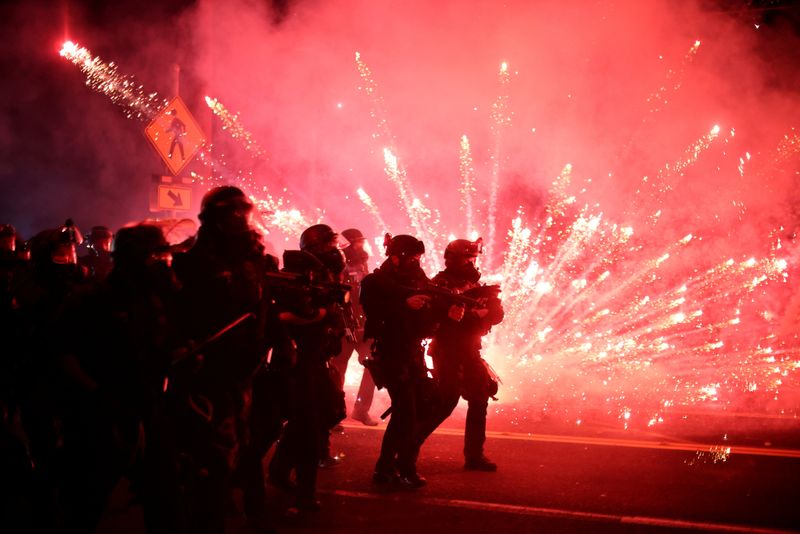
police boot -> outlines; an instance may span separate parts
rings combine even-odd
[[[418,474],[416,472],[399,476],[398,483],[401,488],[411,490],[415,490],[423,487],[427,485],[426,479]]]
[[[492,472],[497,471],[497,464],[493,462],[483,455],[473,458],[467,458],[463,467],[467,470],[478,471]]]

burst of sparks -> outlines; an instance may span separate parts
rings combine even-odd
[[[498,75],[499,93],[491,109],[492,132],[494,139],[494,148],[491,156],[492,168],[489,190],[489,197],[487,211],[487,242],[486,247],[487,251],[485,265],[487,269],[492,267],[491,261],[495,246],[497,228],[496,213],[501,168],[503,132],[511,126],[512,116],[508,109],[508,87],[510,80],[510,75],[507,63],[502,62]]]
[[[58,54],[78,67],[86,77],[86,85],[96,92],[106,95],[114,104],[121,107],[127,118],[134,118],[141,121],[149,121],[168,104],[167,100],[161,97],[156,92],[148,93],[132,76],[121,74],[115,63],[103,61],[100,57],[92,55],[88,49],[70,41],[66,41]]]
[[[194,181],[208,187],[233,184],[248,192],[255,206],[254,223],[266,235],[270,228],[277,228],[286,235],[297,236],[312,222],[285,199],[267,193],[265,188],[260,188],[252,171],[246,171],[230,166],[224,154],[215,154],[213,144],[207,144],[197,153],[197,160],[210,172],[204,175],[191,170],[190,175]],[[149,93],[129,75],[122,74],[113,62],[108,63],[93,55],[85,48],[71,41],[66,41],[58,54],[80,68],[86,78],[86,85],[93,90],[106,96],[115,104],[121,107],[128,118],[150,122],[169,102],[154,92]],[[230,129],[233,137],[243,141],[252,153],[261,155],[260,148],[252,140],[252,136],[240,126],[237,115],[231,115],[218,101],[206,97],[207,103]]]
[[[678,279],[673,257],[697,241],[690,233],[649,258],[653,247],[630,246],[635,234],[632,228],[616,226],[585,209],[570,212],[560,207],[566,194],[555,185],[546,220],[533,225],[536,231],[524,225],[522,216],[514,219],[508,238],[504,263],[500,273],[506,310],[505,320],[490,334],[489,351],[517,355],[505,364],[505,371],[518,375],[516,381],[550,399],[549,405],[577,403],[586,410],[597,409],[597,396],[610,411],[630,397],[631,379],[642,385],[636,393],[643,406],[650,402],[661,407],[719,401],[737,387],[750,392],[760,389],[752,384],[774,389],[780,385],[775,378],[794,370],[795,358],[787,356],[777,365],[764,359],[750,347],[753,339],[768,339],[770,326],[769,320],[742,321],[742,305],[752,309],[758,302],[756,291],[764,285],[785,278],[786,261],[779,258],[727,259]],[[648,426],[663,421],[663,414],[646,418]],[[730,358],[741,364],[716,367],[716,363]],[[717,375],[723,379],[710,384],[703,379]],[[626,407],[625,427],[632,413]],[[648,233],[642,239],[654,238]]]
[[[655,180],[645,175],[642,179],[642,186],[637,192],[638,194],[633,205],[634,209],[641,209],[642,204],[651,205],[659,205],[660,197],[673,189],[673,183],[668,179],[674,177],[682,177],[688,168],[697,162],[700,157],[711,145],[719,135],[720,129],[719,125],[714,125],[707,134],[702,136],[686,148],[681,158],[673,162],[666,164],[658,170]],[[653,217],[650,222],[655,222],[658,217]]]
[[[357,69],[363,83],[358,88],[366,93],[371,104],[370,111],[371,117],[376,121],[377,131],[373,133],[373,139],[384,139],[384,142],[393,145],[394,138],[391,132],[382,96],[378,90],[378,85],[370,69],[362,58],[360,52],[355,52],[355,60]]]
[[[488,335],[486,358],[510,375],[508,396],[517,404],[527,399],[547,414],[562,409],[581,425],[587,412],[600,410],[617,416],[626,429],[644,415],[643,424],[652,426],[663,423],[669,411],[697,403],[730,403],[737,393],[778,395],[784,377],[800,368],[797,351],[781,344],[771,332],[775,327],[775,315],[758,309],[765,304],[763,287],[787,280],[787,262],[778,257],[717,259],[702,255],[707,243],[693,231],[672,242],[663,243],[653,225],[664,215],[663,197],[721,133],[716,125],[709,132],[688,146],[681,158],[658,169],[653,180],[646,177],[632,204],[647,214],[644,228],[615,224],[604,216],[599,206],[580,202],[578,197],[586,191],[586,181],[576,186],[571,164],[566,165],[551,187],[543,221],[527,222],[523,210],[512,220],[501,267],[483,270],[486,283],[502,283],[505,320]],[[491,112],[495,143],[492,176],[499,175],[501,129],[511,123],[502,94]],[[668,71],[669,85],[647,100],[667,104],[666,94],[680,88],[684,70],[697,52],[700,42],[693,44],[679,71]],[[471,153],[465,135],[459,152],[463,194],[473,188]],[[793,130],[778,147],[778,157],[786,159],[798,153],[798,137]],[[694,263],[690,273],[682,269],[684,250],[699,250],[706,263]],[[385,152],[387,174],[394,182],[398,172],[392,152]],[[501,66],[501,89],[507,81],[508,66]],[[486,214],[490,228],[496,214],[491,208]],[[414,212],[414,198],[409,199],[408,213]],[[524,408],[514,407],[514,414],[528,413]]]
[[[433,244],[438,241],[435,235],[428,230],[436,225],[431,223],[433,214],[420,199],[413,194],[405,170],[399,163],[398,159],[388,147],[384,149],[385,172],[388,178],[396,185],[400,200],[409,218],[411,224],[418,238],[424,242]],[[434,270],[440,270],[441,264],[438,255],[425,255],[424,262]]]
[[[593,412],[603,412],[618,419],[626,429],[640,418],[648,427],[663,423],[668,411],[690,404],[727,404],[737,395],[765,395],[775,402],[788,378],[800,370],[799,350],[775,336],[777,316],[767,305],[769,286],[787,281],[788,262],[777,255],[782,252],[777,237],[768,257],[719,257],[709,239],[694,231],[679,238],[660,236],[652,224],[620,225],[609,219],[599,206],[582,200],[587,179],[579,183],[568,163],[553,183],[542,221],[531,221],[522,209],[511,222],[501,266],[485,266],[484,282],[502,284],[506,319],[488,335],[485,355],[504,375],[509,397],[538,406],[543,413],[553,413],[559,405],[579,425]],[[356,52],[356,65],[378,127],[373,137],[382,143],[386,176],[393,182],[414,230],[433,252],[450,236],[437,234],[438,216],[416,196],[398,159],[378,88],[370,69]],[[224,155],[211,155],[211,145],[202,150],[199,159],[211,171],[210,176],[193,175],[197,181],[211,185],[222,182],[246,186],[255,207],[255,222],[266,233],[271,227],[295,237],[314,222],[289,202],[258,188],[254,174],[229,167]],[[133,119],[150,120],[167,102],[118,72],[116,66],[92,56],[86,48],[67,42],[60,54],[80,68],[92,89],[107,96]],[[678,185],[679,179],[721,133],[716,126],[686,149],[679,159],[657,170],[654,179],[645,178],[633,205],[653,218],[633,218],[643,222],[660,219],[665,209],[660,195]],[[485,213],[490,234],[496,231],[496,196],[501,164],[501,131],[511,124],[507,93],[508,64],[500,65],[500,95],[492,108],[493,151],[489,206]],[[459,156],[468,235],[476,230],[471,195],[477,188],[469,140],[463,136]],[[677,71],[669,70],[666,84],[647,99],[653,114],[669,101],[668,94],[679,89],[686,69],[700,47],[696,42]],[[793,128],[779,143],[772,166],[780,164],[800,153],[800,138]],[[358,189],[358,197],[382,229],[388,229],[375,203],[363,189]],[[710,452],[724,462],[731,449]],[[739,161],[739,175],[751,158],[748,152]],[[425,256],[438,269],[440,255],[432,253]],[[239,139],[248,140],[242,128]]]
[[[670,95],[678,91],[682,84],[685,77],[685,72],[696,56],[701,43],[698,39],[693,44],[683,58],[679,68],[675,70],[671,68],[667,71],[665,82],[653,93],[646,98],[647,103],[651,104],[650,115],[657,113],[666,106],[669,102]]]
[[[265,152],[254,139],[252,134],[242,125],[239,117],[239,113],[232,113],[217,99],[205,95],[205,102],[212,111],[223,123],[223,130],[228,132],[231,136],[242,144],[245,150],[253,156],[257,158],[264,156]]]
[[[358,188],[357,191],[358,196],[361,201],[375,220],[382,233],[390,232],[388,225],[385,222],[380,214],[380,211],[372,199],[363,188]]]
[[[459,190],[461,195],[462,207],[464,211],[466,219],[466,229],[467,235],[471,235],[474,231],[473,214],[473,198],[476,192],[475,181],[475,169],[473,163],[469,141],[467,135],[462,135],[460,143],[459,158],[459,168],[461,179],[461,186]]]
[[[419,196],[415,195],[413,191],[405,169],[397,156],[397,151],[394,147],[394,137],[391,131],[385,110],[383,100],[373,75],[360,53],[356,51],[355,56],[356,67],[363,84],[358,88],[367,94],[370,102],[370,115],[376,122],[376,130],[372,138],[376,140],[383,139],[387,144],[383,149],[385,174],[397,188],[400,201],[418,238],[424,242],[434,244],[438,242],[442,236],[430,230],[438,226],[440,216],[437,212],[426,207]],[[437,270],[441,268],[441,262],[438,256],[426,254],[422,260],[432,269]]]

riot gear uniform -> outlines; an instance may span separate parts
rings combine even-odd
[[[342,231],[342,235],[350,244],[343,250],[346,260],[346,266],[344,272],[344,282],[352,287],[348,312],[351,316],[353,331],[348,333],[343,342],[343,349],[334,361],[339,371],[343,384],[349,360],[354,350],[358,355],[359,362],[363,364],[370,355],[370,343],[363,338],[364,315],[362,307],[358,299],[361,283],[365,276],[369,274],[368,262],[369,254],[364,247],[365,238],[358,229],[350,228]],[[369,371],[366,367],[363,372],[361,381],[357,395],[351,414],[352,418],[359,421],[368,426],[375,426],[379,423],[370,416],[369,411],[374,396],[375,384]]]
[[[235,187],[223,186],[211,190],[203,198],[199,217],[202,222],[195,245],[184,254],[176,255],[173,266],[181,284],[179,326],[186,339],[201,343],[246,314],[252,314],[258,320],[245,321],[176,370],[173,406],[178,449],[188,461],[191,531],[223,530],[224,524],[227,480],[235,463],[239,446],[246,434],[245,410],[250,394],[250,382],[255,372],[263,363],[268,347],[263,318],[268,311],[262,298],[264,273],[267,262],[259,235],[250,227],[249,218],[252,205],[242,191]]]
[[[84,287],[67,302],[59,323],[62,332],[59,350],[65,381],[61,403],[63,418],[63,489],[66,531],[90,531],[94,529],[117,481],[131,471],[134,457],[139,454],[140,428],[146,429],[148,447],[144,467],[145,487],[138,486],[149,523],[154,503],[166,509],[166,492],[177,487],[169,482],[174,476],[174,470],[155,468],[150,461],[163,439],[161,425],[155,424],[160,405],[159,399],[171,352],[177,341],[171,337],[168,325],[172,322],[177,284],[168,267],[160,259],[167,246],[160,229],[154,226],[139,225],[120,229],[114,254],[115,266],[106,280]],[[163,509],[159,514],[159,526],[174,528],[176,523],[166,520],[167,515]],[[89,324],[90,332],[85,335],[74,335],[74,331]],[[135,470],[132,480],[140,483],[142,471]],[[176,505],[173,492],[170,505]]]
[[[344,418],[344,397],[330,359],[341,351],[341,340],[344,333],[338,292],[308,291],[301,285],[276,298],[281,311],[280,315],[296,348],[296,360],[289,373],[291,406],[284,432],[269,467],[270,479],[276,486],[290,487],[289,476],[291,470],[295,469],[297,499],[295,506],[298,511],[315,510],[319,505],[316,496],[316,479],[320,461],[329,456],[328,442],[330,429]],[[328,225],[315,225],[302,232],[299,251],[284,251],[284,271],[321,284],[338,282],[345,260],[336,245],[337,236]]]
[[[434,336],[430,351],[434,364],[434,374],[440,387],[441,401],[436,414],[422,429],[420,440],[424,440],[433,430],[451,414],[462,395],[468,403],[464,443],[465,468],[473,470],[496,471],[496,465],[485,457],[483,449],[485,434],[488,399],[497,393],[497,385],[480,353],[482,336],[488,333],[492,326],[502,321],[504,313],[501,302],[498,297],[499,289],[479,284],[480,272],[475,268],[474,260],[481,251],[480,241],[473,242],[463,239],[452,241],[447,247],[445,253],[446,268],[432,279],[435,284],[477,299],[482,304],[467,310],[461,321],[444,320]]]
[[[380,379],[374,375],[376,382],[388,389],[392,404],[392,415],[384,435],[379,458],[376,464],[373,479],[376,484],[397,483],[412,489],[424,486],[427,482],[416,472],[416,462],[421,442],[416,441],[415,430],[431,400],[427,386],[427,371],[424,360],[424,340],[432,335],[439,321],[446,315],[446,311],[431,305],[430,299],[417,293],[414,289],[427,285],[429,280],[419,265],[419,257],[424,251],[424,244],[412,236],[400,235],[386,239],[387,260],[378,269],[363,279],[360,298],[366,316],[365,337],[374,340],[372,369],[379,370]]]

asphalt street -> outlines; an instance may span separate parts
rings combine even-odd
[[[698,413],[678,417],[674,425],[643,431],[624,430],[613,424],[570,427],[555,421],[541,421],[530,431],[521,432],[506,421],[489,419],[490,430],[485,450],[500,465],[496,474],[463,470],[462,446],[463,410],[461,406],[451,419],[431,437],[424,447],[417,468],[428,479],[428,487],[415,491],[374,488],[370,477],[386,423],[371,428],[349,419],[332,438],[332,450],[341,456],[341,464],[321,471],[318,485],[322,511],[298,516],[285,513],[292,497],[270,487],[266,505],[278,531],[403,532],[483,533],[488,532],[718,532],[771,533],[800,531],[800,432],[795,418],[750,414],[727,415]],[[105,518],[101,532],[142,532],[139,508],[127,504],[123,484]],[[233,507],[229,524],[231,532],[252,532]],[[747,432],[719,433],[724,428],[748,428]]]

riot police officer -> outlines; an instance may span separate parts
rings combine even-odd
[[[153,414],[173,346],[170,326],[177,285],[169,266],[169,247],[159,227],[143,224],[120,229],[114,252],[115,265],[106,280],[83,287],[67,301],[58,323],[61,333],[58,349],[63,378],[60,400],[63,424],[63,468],[62,493],[65,531],[90,531],[95,528],[106,503],[120,477],[131,470],[133,458],[142,442],[141,428],[146,428],[148,448],[153,450],[161,440],[154,431]],[[142,495],[148,519],[153,511],[151,504],[157,501],[155,491],[161,491],[170,477],[169,472],[153,469],[149,473],[160,480],[149,479],[146,488],[150,493]],[[166,516],[161,509],[159,526],[173,528],[176,524],[164,522]],[[89,326],[90,335],[73,335],[78,330]],[[133,480],[140,481],[138,470]]]
[[[57,513],[57,491],[61,437],[61,405],[58,401],[57,394],[61,385],[61,375],[56,356],[63,336],[59,334],[59,312],[67,298],[85,283],[84,271],[76,264],[76,246],[82,238],[69,219],[64,226],[39,232],[31,240],[31,264],[15,282],[14,296],[18,306],[21,344],[26,349],[19,352],[18,375],[16,382],[16,396],[19,403],[20,419],[28,439],[30,455],[34,465],[34,510],[35,531],[52,529]],[[79,334],[75,331],[66,335],[74,336]]]
[[[445,268],[432,279],[435,284],[477,300],[478,304],[469,307],[461,321],[443,320],[433,339],[430,351],[434,364],[434,373],[440,388],[441,402],[434,417],[423,431],[422,440],[451,414],[462,395],[468,403],[464,442],[465,470],[495,471],[498,466],[484,455],[484,448],[488,399],[497,393],[497,383],[488,365],[481,357],[481,338],[488,333],[492,326],[501,322],[504,315],[502,304],[498,297],[499,287],[480,285],[481,272],[476,268],[476,259],[482,251],[482,242],[458,239],[449,243],[444,252]]]
[[[413,236],[401,235],[391,237],[387,235],[386,246],[387,258],[379,268],[362,281],[360,300],[366,314],[365,337],[373,340],[373,360],[369,365],[376,383],[387,388],[391,401],[391,418],[383,437],[380,454],[375,466],[373,482],[379,485],[396,484],[409,490],[426,486],[426,480],[417,473],[416,463],[421,443],[417,442],[415,432],[427,404],[432,400],[429,394],[423,342],[433,334],[438,323],[446,316],[458,321],[463,314],[463,309],[457,306],[442,307],[422,291],[430,282],[420,265],[420,259],[425,250],[424,244]]]
[[[365,247],[366,241],[360,229],[350,228],[342,231],[342,236],[347,240],[348,244],[343,250],[346,260],[346,265],[344,273],[344,282],[351,286],[351,297],[348,310],[352,323],[353,331],[347,333],[343,341],[343,350],[334,360],[343,382],[349,361],[354,351],[358,354],[358,362],[363,364],[370,355],[370,343],[363,339],[364,314],[358,298],[361,282],[369,272],[368,262],[369,258],[369,253]],[[364,369],[357,396],[352,409],[351,417],[367,426],[375,426],[379,423],[369,414],[375,391],[375,384],[368,369]]]
[[[284,271],[298,275],[307,285],[290,288],[287,294],[276,299],[281,310],[279,315],[296,347],[296,360],[290,372],[291,407],[289,417],[269,468],[270,481],[279,487],[295,489],[297,498],[292,511],[303,512],[319,509],[316,493],[317,469],[329,455],[328,442],[330,429],[345,417],[344,396],[337,378],[330,373],[335,370],[329,360],[341,351],[341,339],[344,334],[341,303],[337,289],[345,264],[345,260],[338,246],[338,235],[326,224],[317,224],[306,229],[300,236],[300,250],[284,251]],[[289,477],[293,468],[296,476],[296,487],[291,484]]]
[[[208,191],[201,200],[200,226],[195,244],[186,253],[175,256],[173,266],[182,287],[179,297],[178,325],[186,339],[203,347],[173,369],[170,388],[173,393],[172,414],[188,490],[190,531],[224,531],[225,506],[228,501],[226,489],[246,429],[245,404],[250,395],[250,380],[263,361],[268,347],[262,320],[264,303],[261,297],[266,258],[260,236],[249,223],[253,205],[241,190],[232,186],[221,186]],[[216,334],[226,330],[225,336],[217,338]],[[214,343],[203,343],[214,338]]]
[[[87,237],[88,249],[87,255],[78,258],[79,264],[87,268],[89,277],[98,280],[103,280],[108,274],[112,267],[111,245],[113,237],[113,233],[106,226],[94,226]]]

